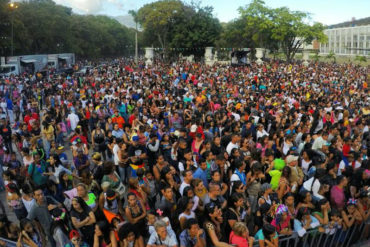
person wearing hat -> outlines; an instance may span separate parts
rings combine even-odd
[[[298,187],[300,185],[303,183],[304,174],[301,167],[298,166],[298,156],[288,155],[285,160],[286,161],[286,165],[291,169],[290,177],[289,178],[289,182],[292,187],[292,191],[294,192]]]
[[[69,238],[71,242],[65,245],[64,247],[88,247],[90,246],[86,243],[82,241],[80,233],[76,230],[72,230],[69,234]]]
[[[124,214],[123,206],[118,194],[113,190],[109,188],[106,191],[101,193],[99,197],[99,207],[102,212],[106,215],[108,215],[104,212],[107,211],[121,217],[122,218]]]

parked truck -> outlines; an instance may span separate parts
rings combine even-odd
[[[37,55],[14,56],[1,59],[2,63],[0,65],[0,77],[8,77],[12,75],[19,75],[23,73],[29,73],[31,74],[47,70],[50,68],[54,68],[56,71],[71,67],[75,62],[75,55],[72,53],[65,53],[61,54]]]

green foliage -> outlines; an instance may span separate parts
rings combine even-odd
[[[60,5],[56,5],[52,0],[46,0],[32,1],[28,3],[18,3],[19,7],[14,12],[9,11],[9,1],[5,0],[0,0],[0,18],[6,20],[6,22],[11,22],[11,14],[14,14],[14,55],[72,52],[81,57],[92,58],[108,56],[114,56],[118,54],[124,55],[128,55],[128,46],[134,47],[134,31],[123,26],[117,21],[105,16],[79,15],[73,14],[71,9]],[[5,55],[10,55],[10,43],[0,39],[0,54]],[[0,29],[0,36],[6,36],[10,38],[10,27],[6,30]]]
[[[332,51],[330,51],[328,55],[325,57],[329,60],[333,60],[333,62],[336,62],[336,57],[334,52]]]
[[[312,25],[307,24],[310,14],[298,11],[292,11],[285,7],[273,9],[266,6],[263,0],[254,0],[245,7],[239,8],[240,17],[227,24],[221,35],[222,41],[218,42],[222,44],[228,44],[230,48],[236,44],[240,47],[248,47],[252,48],[261,47],[269,49],[274,54],[277,50],[281,49],[289,62],[292,59],[298,50],[306,43],[310,43],[315,39],[321,42],[326,42],[327,38],[323,32],[324,26],[318,22]]]
[[[355,59],[355,61],[363,62],[367,62],[367,60],[366,56],[356,56]]]
[[[137,19],[143,28],[144,41],[146,45],[151,46],[165,48],[187,48],[213,46],[218,38],[222,28],[217,18],[212,15],[213,9],[210,7],[201,7],[198,5],[192,4],[188,5],[181,1],[175,0],[162,0],[145,5],[137,11]]]

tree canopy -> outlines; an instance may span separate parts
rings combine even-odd
[[[171,48],[188,48],[212,46],[214,45],[216,40],[218,39],[222,29],[218,19],[213,16],[213,7],[200,7],[199,5],[193,4],[188,5],[181,1],[177,0],[163,0],[144,5],[143,7],[138,10],[137,18],[143,29],[145,39],[144,43],[149,46],[160,47],[164,49]]]
[[[0,29],[0,55],[10,55],[11,39],[11,22],[13,17],[14,25],[14,55],[32,54],[73,52],[80,57],[95,58],[100,57],[133,54],[134,44],[134,30],[129,29],[122,25],[117,21],[106,16],[80,15],[74,14],[70,8],[55,4],[52,0],[43,0],[27,2],[18,2],[18,9],[10,9],[8,0],[0,0],[0,17],[2,21]],[[132,51],[129,53],[129,46]]]
[[[310,24],[310,15],[304,12],[292,11],[286,7],[272,8],[266,6],[263,0],[253,0],[250,4],[239,8],[237,18],[227,23],[221,23],[213,14],[213,8],[208,6],[203,7],[193,2],[189,4],[179,0],[161,0],[144,5],[137,11],[129,11],[140,28],[138,35],[140,47],[150,46],[163,48],[166,54],[172,48],[181,48],[183,55],[194,54],[200,56],[204,54],[203,48],[209,46],[244,48],[267,48],[273,52],[282,51],[289,62],[304,43],[310,43],[315,39],[321,42],[327,40],[323,32],[324,26],[319,23]],[[15,9],[10,9],[8,0],[0,0],[0,55],[10,55],[11,37],[11,23],[14,24],[14,55],[49,53],[74,52],[79,56],[88,58],[123,55],[133,55],[135,46],[135,29],[130,29],[122,25],[117,21],[106,16],[82,15],[74,14],[70,8],[55,4],[52,0],[41,0],[18,3],[19,7]]]
[[[286,7],[276,8],[270,8],[261,0],[253,0],[250,4],[239,8],[239,17],[227,24],[221,35],[221,40],[217,43],[225,45],[229,45],[233,47],[248,47],[253,48],[260,47],[269,49],[273,51],[281,50],[289,61],[293,58],[295,54],[305,43],[309,44],[315,39],[322,42],[326,41],[326,37],[323,32],[324,26],[320,23],[309,24],[310,14],[298,11],[292,11]]]

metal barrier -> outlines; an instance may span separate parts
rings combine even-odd
[[[364,236],[370,234],[370,224],[361,223],[363,224],[357,224],[348,229],[344,230],[340,228],[332,229],[328,231],[324,232],[319,232],[318,228],[312,229],[306,232],[306,233],[303,237],[299,237],[295,231],[291,236],[284,235],[279,237],[279,247],[319,247],[323,246],[328,247],[350,247],[354,245],[362,242],[368,240],[369,236]],[[253,243],[253,247],[259,247],[258,239]]]
[[[16,247],[16,245],[17,243],[13,241],[6,239],[0,237],[0,241],[6,242],[5,243],[5,245],[3,246],[8,247]],[[25,244],[24,246],[26,246]]]

